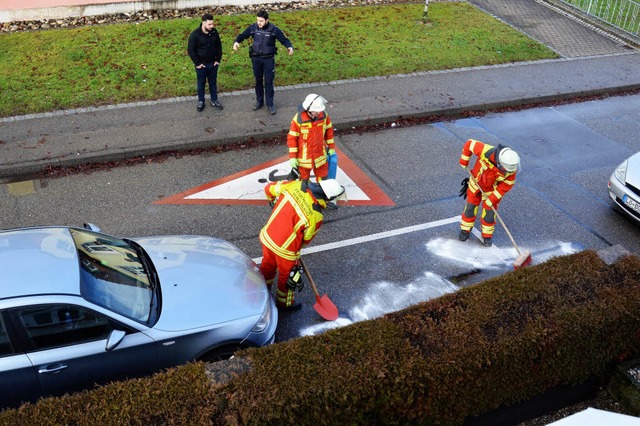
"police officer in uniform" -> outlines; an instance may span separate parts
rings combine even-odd
[[[236,37],[233,48],[236,52],[240,43],[250,37],[254,38],[250,50],[250,54],[255,81],[256,102],[253,108],[254,111],[264,107],[265,101],[271,115],[275,115],[276,111],[274,104],[275,55],[277,55],[276,40],[286,47],[289,55],[293,55],[293,47],[291,42],[279,28],[269,22],[269,16],[268,12],[264,10],[260,10],[257,14],[257,22],[251,25]]]

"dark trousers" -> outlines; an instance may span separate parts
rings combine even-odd
[[[275,57],[251,57],[255,82],[256,104],[265,105],[265,100],[268,107],[274,106],[274,90],[275,68]]]
[[[217,80],[218,66],[214,66],[213,64],[205,64],[205,68],[196,68],[197,80],[197,85],[198,101],[203,102],[205,101],[205,85],[208,80],[211,99],[213,101],[217,101]]]

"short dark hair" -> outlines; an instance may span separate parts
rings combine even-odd
[[[266,20],[270,19],[269,18],[269,14],[266,10],[262,9],[261,10],[257,12],[257,17],[260,17],[265,19]]]
[[[208,13],[207,13],[202,16],[202,21],[212,21],[213,19],[213,18],[212,14]]]

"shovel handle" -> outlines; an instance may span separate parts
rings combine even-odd
[[[316,286],[314,281],[304,262],[300,256],[299,260],[302,267],[306,276],[310,283],[314,293],[316,297],[319,297],[319,293]]]

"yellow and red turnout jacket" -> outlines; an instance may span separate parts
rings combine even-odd
[[[463,147],[459,163],[464,167],[468,167],[472,154],[476,155],[477,159],[471,173],[475,178],[483,191],[487,196],[487,200],[489,205],[497,206],[504,195],[513,188],[516,176],[516,171],[512,172],[508,172],[501,170],[498,166],[498,161],[497,156],[502,148],[499,144],[497,147],[475,140],[469,138]],[[474,193],[478,192],[477,186],[471,181],[469,181],[469,190]]]
[[[326,152],[330,149],[335,149],[333,127],[330,118],[324,111],[313,121],[306,110],[299,110],[292,120],[287,138],[287,143],[289,150],[289,158],[298,158],[299,167],[309,169],[314,169],[326,164],[327,160]]]
[[[268,184],[265,188],[265,193],[269,201],[277,200],[268,221],[261,231],[259,237],[262,244],[281,257],[290,260],[297,260],[300,256],[300,252],[303,246],[311,242],[317,233],[322,224],[323,218],[322,210],[324,201],[316,199],[309,189],[303,190],[303,183],[299,181],[279,181]]]

